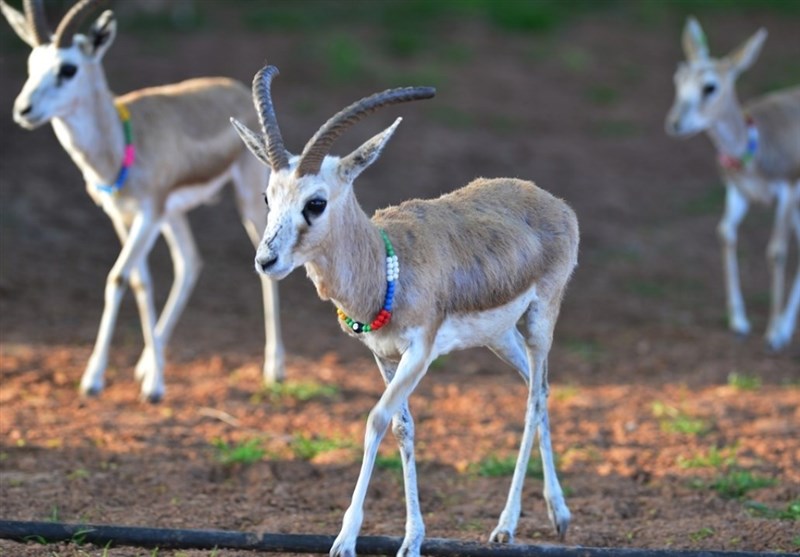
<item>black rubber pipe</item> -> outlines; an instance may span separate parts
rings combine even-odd
[[[114,545],[169,549],[233,549],[280,553],[306,553],[327,554],[334,540],[334,536],[293,534],[258,534],[246,532],[212,530],[176,529],[0,520],[0,538],[24,542],[51,543],[65,542],[88,543],[98,546]],[[492,545],[433,538],[424,540],[421,554],[445,557],[461,556],[466,557],[655,557],[778,557],[783,554],[700,550],[686,550],[576,547],[547,545]],[[374,536],[358,537],[356,549],[359,555],[395,555],[401,544],[401,538]]]

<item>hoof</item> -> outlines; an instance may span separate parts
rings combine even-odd
[[[145,403],[152,404],[157,404],[163,401],[163,394],[157,393],[152,394],[148,394],[142,393],[140,396],[141,401]]]
[[[490,536],[489,541],[490,543],[505,544],[509,544],[513,543],[513,534],[507,530],[503,529],[499,529],[494,531]]]
[[[102,392],[102,388],[96,387],[89,387],[80,391],[81,397],[87,399],[98,398]]]

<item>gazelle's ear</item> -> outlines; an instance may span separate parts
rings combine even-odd
[[[759,55],[763,45],[767,37],[767,29],[761,28],[743,44],[738,47],[730,54],[725,58],[731,62],[732,69],[738,74],[748,69],[755,62]]]
[[[682,38],[682,44],[687,61],[706,60],[709,56],[709,52],[707,40],[702,28],[696,18],[689,16],[685,25]]]
[[[340,160],[337,171],[341,180],[346,183],[351,183],[368,167],[379,157],[385,145],[391,137],[403,118],[397,118],[393,124],[383,131],[374,136],[344,158]]]
[[[87,35],[75,35],[74,40],[86,55],[100,61],[108,49],[113,42],[116,35],[117,25],[113,12],[110,10],[105,10],[92,25]]]
[[[257,134],[236,119],[231,116],[230,120],[233,126],[238,133],[240,137],[251,152],[262,162],[269,167],[271,167],[265,147],[265,141],[263,137]]]
[[[8,5],[4,0],[0,0],[0,9],[11,27],[20,38],[30,46],[33,48],[37,46],[35,38],[29,27],[25,16],[19,11]]]

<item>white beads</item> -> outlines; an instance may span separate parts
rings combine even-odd
[[[398,259],[396,255],[387,256],[386,261],[386,267],[387,281],[390,282],[397,280],[399,276],[399,263]]]

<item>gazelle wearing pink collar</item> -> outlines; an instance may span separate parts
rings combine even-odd
[[[705,36],[698,22],[690,17],[683,32],[683,47],[688,61],[680,64],[675,74],[676,98],[666,120],[666,132],[672,136],[685,137],[705,130],[717,149],[720,171],[727,189],[724,215],[718,228],[723,250],[729,326],[737,334],[746,335],[750,330],[740,286],[737,256],[737,229],[752,202],[777,205],[774,225],[767,252],[772,277],[770,317],[766,334],[767,344],[776,351],[790,344],[800,308],[800,267],[785,301],[785,267],[792,229],[800,245],[800,87],[774,93],[740,106],[734,85],[738,76],[755,62],[767,35],[762,28],[731,54],[721,59],[710,58]]]
[[[51,35],[41,1],[25,0],[24,15],[0,0],[0,9],[16,33],[33,48],[28,61],[29,76],[14,104],[13,118],[20,126],[31,130],[50,122],[60,142],[84,176],[88,194],[109,216],[123,247],[106,281],[105,304],[98,336],[79,388],[85,394],[98,394],[103,388],[111,338],[126,283],[130,283],[140,314],[145,346],[135,370],[141,382],[141,397],[154,402],[164,395],[163,367],[165,347],[198,277],[202,263],[187,219],[187,211],[212,199],[226,183],[232,182],[245,228],[256,246],[267,222],[261,207],[262,188],[269,174],[246,151],[227,121],[231,113],[251,123],[258,122],[246,86],[226,78],[204,78],[136,91],[117,98],[108,87],[101,61],[116,35],[116,23],[112,11],[104,11],[85,35],[76,33],[79,25],[98,5],[95,0],[82,0],[74,5]],[[267,337],[264,371],[266,381],[280,380],[283,375],[283,355],[278,318],[277,286],[265,276],[262,280]],[[147,257],[160,232],[164,235],[173,261],[175,278],[164,309],[157,322]]]

